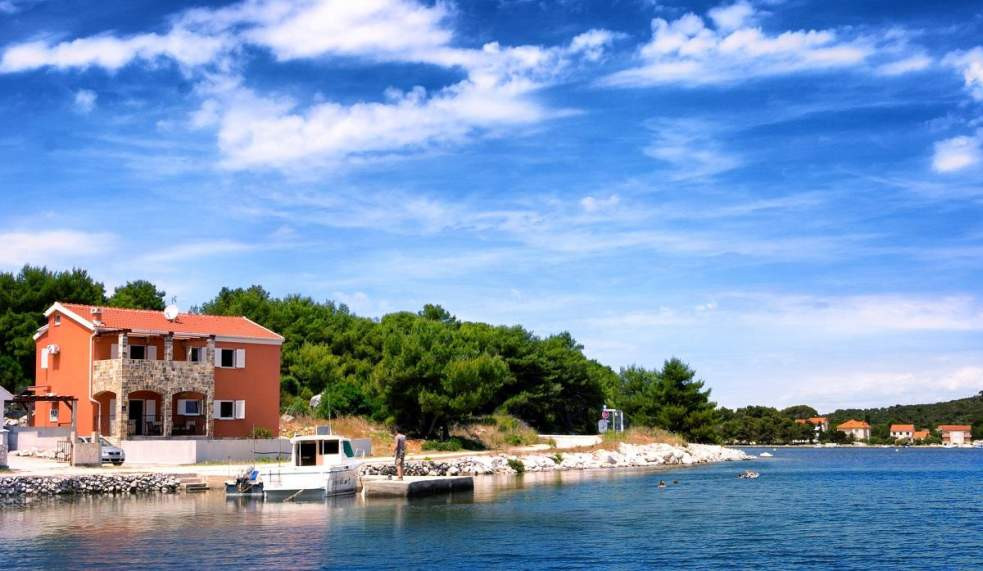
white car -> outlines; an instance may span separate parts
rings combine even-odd
[[[99,442],[101,446],[101,459],[102,463],[110,462],[116,466],[122,465],[125,460],[125,452],[120,448],[114,445],[109,441],[103,437],[99,437]],[[92,441],[91,437],[79,437],[79,440],[90,444]]]

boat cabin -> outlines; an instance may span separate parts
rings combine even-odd
[[[334,435],[317,435],[313,436],[302,436],[291,439],[292,449],[292,465],[300,467],[308,467],[343,464],[355,458],[355,452],[350,439]]]

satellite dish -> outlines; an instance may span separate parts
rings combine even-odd
[[[164,310],[164,317],[170,321],[174,321],[179,315],[179,310],[177,306],[173,304],[167,306]]]

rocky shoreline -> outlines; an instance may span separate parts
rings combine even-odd
[[[574,453],[555,452],[550,454],[538,454],[518,456],[503,454],[492,456],[469,456],[444,460],[407,461],[405,467],[405,476],[437,476],[515,474],[520,472],[545,472],[554,471],[667,466],[685,466],[718,462],[748,460],[752,457],[739,450],[711,445],[692,444],[681,446],[661,444],[636,445],[621,443],[616,451],[600,449],[592,452]],[[395,475],[395,465],[388,464],[365,464],[360,469],[362,475]]]
[[[176,493],[181,482],[169,474],[139,474],[87,475],[65,476],[18,476],[0,477],[0,499],[27,496],[33,497],[75,495],[120,495],[146,493]]]

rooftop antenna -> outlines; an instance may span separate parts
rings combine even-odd
[[[176,297],[172,298],[172,303],[165,307],[164,311],[164,315],[166,319],[170,321],[174,321],[178,317],[179,313],[179,309],[175,302],[176,302]]]

